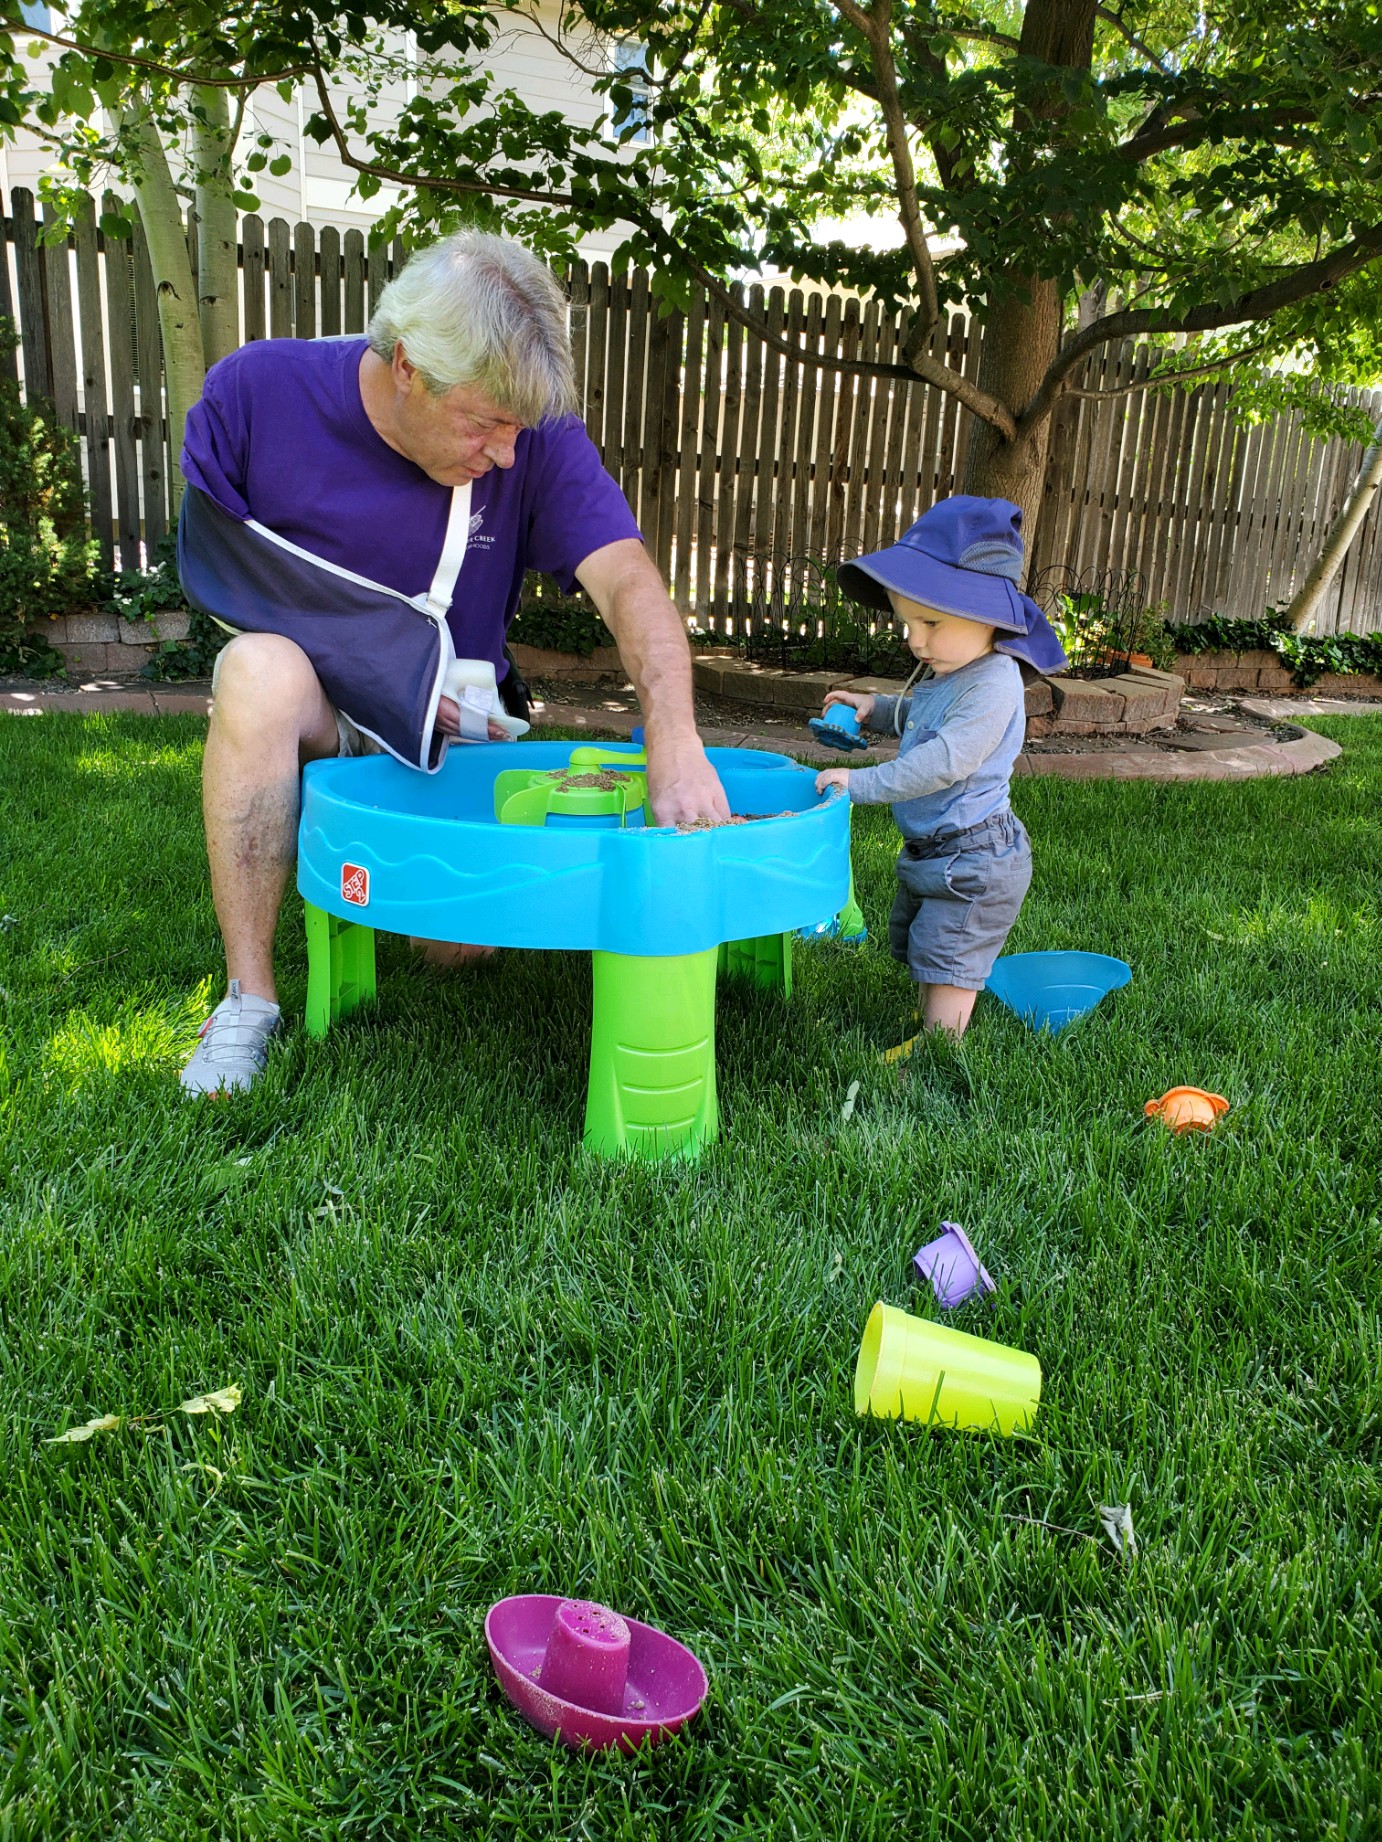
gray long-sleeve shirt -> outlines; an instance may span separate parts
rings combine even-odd
[[[902,703],[900,749],[895,760],[851,771],[848,784],[851,801],[867,804],[891,803],[899,830],[910,840],[974,826],[1008,807],[1010,777],[1025,736],[1024,692],[1018,665],[1010,656],[991,652],[957,670],[923,680]],[[897,698],[879,696],[867,727],[881,733],[893,733]]]

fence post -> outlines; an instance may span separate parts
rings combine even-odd
[[[51,400],[53,393],[45,311],[43,269],[39,254],[33,195],[27,188],[15,188],[12,193],[12,231],[16,254],[21,340],[26,391],[30,402],[39,397]]]
[[[269,338],[292,337],[292,285],[290,231],[284,219],[276,218],[270,221],[268,228],[269,300]]]
[[[132,289],[132,242],[106,237],[104,249],[104,277],[109,335],[110,397],[113,428],[115,492],[120,568],[136,570],[140,562],[139,456],[134,388],[134,315]],[[107,193],[104,208],[111,214],[120,211],[119,200]]]
[[[9,264],[6,243],[13,240],[7,233],[11,230],[10,220],[4,215],[3,200],[0,200],[0,316],[11,321],[15,321],[15,307],[10,283]],[[8,350],[0,354],[0,375],[17,384],[19,374],[18,361],[16,351]]]
[[[107,372],[102,321],[98,244],[93,200],[85,196],[74,221],[81,339],[82,385],[84,400],[91,515],[103,567],[111,568],[115,557],[111,494],[111,455],[106,383]]]
[[[294,336],[301,339],[310,339],[316,336],[315,259],[315,235],[310,223],[299,222],[293,229],[294,317]]]
[[[143,534],[149,559],[168,528],[168,486],[161,337],[154,280],[144,234],[136,219],[133,236],[135,328],[139,393],[140,452],[143,493]]]
[[[258,214],[250,214],[243,219],[241,247],[244,339],[246,343],[263,339],[266,331],[264,292],[265,261],[264,226]]]
[[[365,290],[365,248],[363,234],[357,229],[349,229],[344,241],[344,332],[358,334],[364,331],[366,323],[364,308]]]
[[[324,336],[335,336],[341,334],[341,274],[340,233],[334,227],[324,227],[320,233],[319,254],[321,311],[320,316],[320,333]]]

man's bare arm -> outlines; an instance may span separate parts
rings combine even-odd
[[[695,726],[690,653],[684,626],[646,549],[637,539],[624,539],[602,547],[584,560],[575,573],[614,637],[635,688],[643,715],[649,767],[649,790],[656,822],[665,825],[699,819],[726,820],[730,812],[720,781],[707,760]]]

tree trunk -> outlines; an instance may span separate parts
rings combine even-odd
[[[126,176],[133,188],[148,247],[159,311],[173,464],[171,472],[173,509],[176,515],[184,484],[177,459],[181,451],[188,411],[201,395],[206,369],[194,286],[182,218],[160,134],[146,105],[137,102],[121,109],[116,116],[117,127],[130,148]]]
[[[1028,278],[1028,299],[1012,298],[1001,303],[986,319],[978,378],[979,386],[1004,401],[1018,417],[1037,389],[1060,350],[1061,302],[1055,283]],[[1025,552],[1032,555],[1042,495],[1051,424],[1048,416],[1035,426],[1022,431],[1016,441],[1007,441],[995,427],[978,419],[972,423],[963,483],[966,493],[1012,500],[1022,509]]]
[[[1382,483],[1382,421],[1378,422],[1372,443],[1365,453],[1360,470],[1353,487],[1327,535],[1321,553],[1288,609],[1293,630],[1299,632],[1312,629],[1326,592],[1363,522]]]
[[[987,316],[978,380],[981,387],[1000,399],[1020,418],[1060,352],[1064,304],[1056,282],[1031,276],[1007,276],[1014,294],[999,301]],[[979,495],[1003,497],[1016,502],[1022,510],[1026,555],[1033,556],[1050,434],[1049,414],[1010,443],[990,424],[976,421],[972,429],[964,478],[965,490]],[[1092,65],[1097,0],[1028,0],[1023,16],[1018,55],[1051,66],[1087,73]],[[1051,139],[1059,140],[1061,121],[1071,106],[1061,87],[1053,85],[1041,100],[1015,114],[1011,161],[1014,170],[1030,167],[1030,152],[1017,137],[1040,121],[1051,124]]]
[[[205,364],[208,368],[239,345],[237,274],[237,219],[231,165],[234,144],[227,93],[224,89],[201,87],[196,91],[195,142],[195,172],[198,248],[199,311]]]

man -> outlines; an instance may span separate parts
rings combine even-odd
[[[579,581],[612,631],[644,712],[651,803],[658,824],[728,817],[727,801],[695,731],[687,636],[620,493],[581,426],[563,296],[546,269],[517,243],[465,232],[418,254],[384,292],[365,338],[251,343],[214,366],[187,425],[179,566],[190,601],[238,632],[219,657],[202,780],[211,887],[226,951],[229,984],[180,1079],[191,1094],[251,1086],[280,1019],[271,953],[278,914],[295,855],[301,767],[309,760],[382,748],[421,771],[436,771],[452,738],[474,736],[474,716],[442,692],[452,658],[489,660],[504,679],[504,635],[528,568],[550,572],[566,591]],[[434,962],[452,965],[484,949],[418,941]]]

